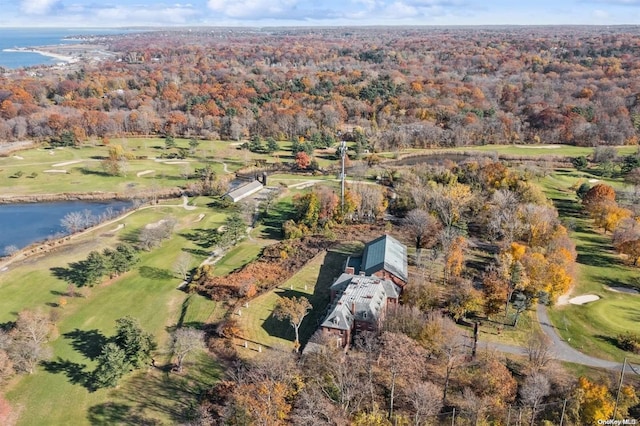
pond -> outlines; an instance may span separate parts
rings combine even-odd
[[[8,254],[7,250],[21,249],[35,242],[58,237],[69,233],[61,222],[68,214],[76,212],[81,213],[82,217],[94,223],[119,215],[124,210],[132,209],[133,203],[126,201],[92,202],[84,201],[64,201],[62,202],[32,203],[8,204],[0,205],[0,256]]]

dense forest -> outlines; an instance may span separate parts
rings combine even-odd
[[[294,140],[300,137],[328,142],[337,137],[362,139],[373,152],[413,147],[443,147],[501,143],[564,143],[585,146],[635,144],[640,126],[640,29],[633,27],[481,27],[454,28],[206,29],[151,31],[105,39],[108,49],[117,53],[116,59],[92,64],[84,62],[57,69],[39,68],[4,72],[0,78],[0,140],[38,139],[70,144],[96,138],[130,135],[163,135],[241,140],[256,137]]]

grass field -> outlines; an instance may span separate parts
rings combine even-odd
[[[242,338],[235,339],[241,354],[246,357],[254,357],[258,345],[286,350],[292,350],[295,337],[294,331],[287,321],[280,321],[273,317],[272,313],[279,299],[283,297],[306,297],[313,306],[313,310],[305,318],[300,329],[300,341],[303,346],[317,329],[326,313],[326,308],[330,300],[329,287],[342,271],[343,266],[348,254],[356,251],[360,247],[346,244],[342,246],[319,255],[287,281],[277,288],[254,299],[250,303],[248,308],[241,308],[241,314],[234,313],[242,331]],[[248,349],[243,347],[244,341],[248,341]]]
[[[52,344],[54,358],[44,363],[35,374],[18,378],[8,389],[7,397],[15,407],[21,408],[20,425],[68,424],[71,418],[74,425],[91,424],[147,424],[154,421],[164,424],[174,424],[188,420],[187,402],[201,387],[211,385],[218,377],[220,372],[215,361],[204,354],[183,375],[171,374],[155,369],[139,371],[123,379],[117,389],[92,391],[88,390],[87,381],[102,343],[114,333],[115,320],[129,314],[139,320],[143,328],[156,336],[159,346],[155,357],[160,365],[169,362],[168,344],[169,332],[177,323],[198,326],[220,314],[215,303],[196,295],[188,295],[176,289],[180,280],[171,268],[182,250],[192,248],[194,244],[181,234],[193,225],[201,212],[206,215],[196,226],[218,228],[226,216],[202,207],[189,211],[171,206],[141,210],[126,218],[127,227],[117,236],[102,236],[105,230],[99,230],[82,238],[78,243],[40,259],[32,258],[13,266],[0,276],[0,322],[14,320],[16,313],[25,308],[54,311],[59,318],[57,325],[59,336]],[[98,250],[121,239],[135,238],[137,228],[170,215],[179,219],[179,229],[173,238],[154,251],[142,253],[140,262],[134,269],[118,279],[92,288],[86,298],[67,298],[68,302],[64,308],[55,307],[67,284],[53,276],[50,270],[84,258],[89,250]],[[194,253],[194,264],[203,259]]]
[[[120,144],[138,159],[128,159],[125,176],[109,176],[104,173],[100,161],[108,155],[108,146],[98,145],[88,145],[50,149],[40,148],[25,150],[8,157],[0,157],[0,187],[5,188],[4,193],[24,195],[40,193],[107,191],[130,193],[144,189],[183,186],[189,182],[183,177],[208,163],[216,173],[224,174],[224,161],[228,172],[233,172],[259,155],[236,149],[231,143],[219,141],[201,141],[199,146],[193,154],[184,159],[164,159],[160,157],[177,149],[167,150],[164,145],[164,139],[156,138],[145,139],[133,138],[111,140],[111,145]],[[188,148],[188,140],[176,139],[177,147]]]
[[[591,177],[580,172],[572,172],[563,170],[546,177],[543,182],[544,189],[553,200],[559,212],[561,220],[573,228],[571,236],[575,243],[578,254],[576,283],[571,295],[594,294],[602,298],[598,301],[582,305],[568,305],[555,307],[549,311],[550,317],[562,337],[579,350],[594,356],[620,361],[630,354],[617,348],[613,339],[618,333],[637,330],[640,317],[640,296],[613,292],[606,288],[619,286],[640,288],[638,277],[638,269],[624,265],[621,259],[612,249],[610,236],[595,231],[592,226],[592,220],[585,216],[571,187],[578,181]],[[607,180],[604,182],[620,189],[622,183],[614,180]]]

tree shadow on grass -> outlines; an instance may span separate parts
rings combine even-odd
[[[261,237],[268,239],[278,239],[282,238],[282,224],[286,221],[294,218],[296,213],[294,207],[290,203],[280,202],[271,208],[268,214],[264,214],[261,221],[264,226]]]
[[[193,242],[198,246],[202,248],[209,248],[217,244],[220,239],[220,233],[215,229],[195,229],[191,232],[179,234],[188,240]]]
[[[122,403],[107,402],[89,408],[87,417],[91,425],[109,426],[114,424],[123,425],[137,425],[144,426],[161,425],[160,421],[153,419],[149,419],[141,416],[136,408]]]
[[[288,319],[279,320],[272,313],[263,321],[262,327],[271,337],[276,337],[294,342],[295,338],[295,332]],[[313,304],[313,302],[307,293],[291,289],[277,289],[276,294],[281,298],[290,298],[297,297],[295,298],[306,297]],[[310,314],[304,318],[303,323],[304,324]],[[313,312],[314,306],[311,312]]]
[[[68,268],[60,267],[53,267],[49,269],[55,277],[69,283],[80,285],[85,281],[84,275],[80,266],[79,263],[71,263]]]
[[[167,269],[157,268],[158,267],[141,266],[139,269],[140,275],[144,278],[159,280],[165,280],[174,278],[173,272]]]
[[[105,336],[97,329],[85,331],[86,330],[80,330],[76,328],[76,329],[70,332],[63,334],[64,338],[71,339],[71,344],[74,349],[88,358],[94,361],[102,352],[103,347],[108,343],[109,339]]]
[[[594,337],[599,340],[605,342],[606,342],[617,348],[618,348],[618,342],[616,338],[616,337],[609,336],[603,335],[595,335]]]
[[[92,376],[92,372],[84,370],[87,366],[84,364],[75,363],[68,360],[64,360],[59,357],[54,361],[44,361],[41,363],[45,370],[46,371],[56,374],[63,373],[68,377],[70,383],[75,384],[79,384],[92,391],[94,390]]]
[[[145,410],[162,413],[172,419],[171,424],[188,424],[197,417],[197,404],[194,404],[204,392],[208,390],[219,380],[221,372],[220,367],[214,358],[202,353],[199,357],[187,363],[184,372],[179,374],[156,371],[145,374],[137,374],[121,386],[116,392],[115,396],[132,402],[137,412]],[[119,424],[118,419],[114,417],[112,422],[99,424]],[[118,415],[125,412],[116,411],[110,415]],[[153,423],[130,423],[134,424],[155,424]]]

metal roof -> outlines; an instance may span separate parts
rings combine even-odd
[[[369,276],[353,275],[344,273],[331,285],[331,290],[336,292],[336,298],[329,309],[329,313],[323,322],[321,326],[346,330],[352,328],[355,319],[370,322],[376,322],[386,305],[388,298],[398,299],[401,289],[391,281]]]
[[[231,198],[233,202],[237,202],[250,195],[261,190],[263,188],[263,184],[256,180],[236,188],[225,195]]]
[[[371,275],[380,270],[384,269],[406,282],[408,278],[407,251],[406,246],[394,238],[388,235],[384,235],[366,244],[363,255],[361,269],[367,275]]]

